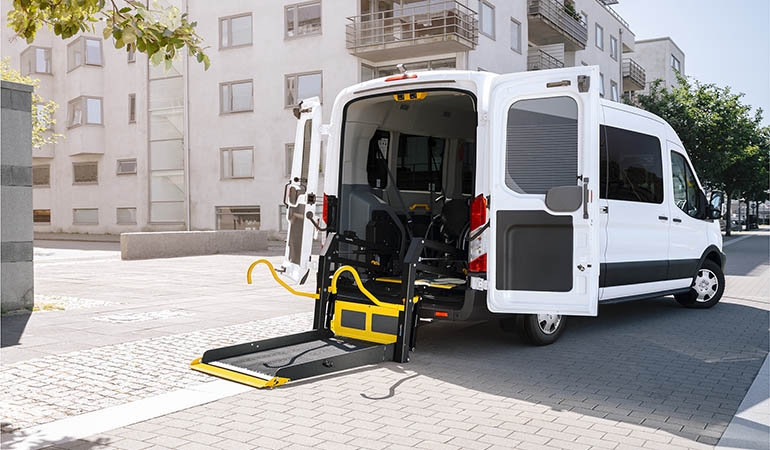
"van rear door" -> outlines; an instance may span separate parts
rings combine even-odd
[[[323,200],[323,195],[317,193],[320,158],[320,142],[321,106],[318,97],[303,100],[298,108],[298,117],[292,161],[290,179],[285,185],[283,201],[287,211],[288,231],[284,260],[282,267],[286,276],[295,282],[304,282],[309,270],[312,245],[315,228],[312,222],[320,224],[319,218],[315,216],[315,204]]]
[[[570,315],[597,315],[599,271],[599,153],[600,77],[598,67],[577,67],[564,69],[501,75],[492,84],[490,98],[490,160],[489,240],[488,291],[487,303],[490,311],[502,313],[550,313]]]

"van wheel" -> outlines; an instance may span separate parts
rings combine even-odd
[[[720,266],[711,260],[705,260],[698,272],[691,288],[687,293],[674,295],[677,302],[686,307],[691,308],[708,308],[712,307],[718,303],[722,296],[725,288],[725,280],[723,272]]]
[[[518,330],[521,337],[524,341],[532,345],[538,346],[549,345],[556,341],[563,331],[566,324],[566,316],[554,314],[528,314],[519,316]]]

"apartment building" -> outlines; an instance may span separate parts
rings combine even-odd
[[[412,71],[453,68],[503,73],[580,65],[600,65],[603,96],[617,101],[622,93],[644,88],[644,79],[625,76],[625,60],[637,47],[628,23],[611,9],[612,0],[314,0],[199,2],[169,0],[198,22],[198,32],[208,45],[211,69],[181,56],[169,71],[148,65],[147,56],[113,48],[113,42],[103,41],[100,29],[63,41],[43,29],[32,46],[13,38],[10,28],[3,29],[3,54],[19,69],[40,79],[41,95],[60,104],[54,129],[67,137],[55,145],[33,150],[35,230],[40,232],[117,233],[132,231],[243,229],[283,230],[285,221],[281,202],[296,130],[292,108],[304,98],[318,95],[322,100],[324,117],[328,118],[336,94],[348,85],[397,72],[396,64],[403,63]],[[4,0],[2,14],[6,15],[11,3]]]
[[[647,76],[645,86],[642,91],[647,92],[651,83],[658,79],[662,79],[662,87],[669,87],[678,85],[675,73],[678,72],[685,74],[685,54],[670,37],[663,37],[661,38],[638,40],[636,43],[636,48],[632,56],[646,71]]]

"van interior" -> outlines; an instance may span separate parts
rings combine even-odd
[[[400,278],[405,253],[413,239],[422,239],[442,243],[447,251],[425,249],[421,260],[436,270],[418,272],[416,286],[421,288],[423,297],[439,302],[460,302],[465,288],[468,269],[467,241],[469,234],[470,209],[475,183],[477,114],[475,97],[468,92],[453,90],[427,90],[374,96],[353,101],[346,107],[343,133],[339,193],[339,204],[336,229],[339,234],[356,240],[357,245],[340,245],[340,256],[356,262],[367,289],[384,297],[393,296],[400,300]]]

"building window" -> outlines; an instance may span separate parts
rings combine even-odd
[[[93,124],[102,125],[102,99],[98,97],[92,97],[82,96],[71,100],[68,104],[68,128],[76,127],[85,124]]]
[[[251,13],[236,15],[219,19],[220,45],[220,49],[233,48],[238,47],[247,46],[252,44],[252,17]]]
[[[610,55],[613,59],[617,60],[618,56],[618,41],[615,37],[611,36],[610,37]]]
[[[126,46],[127,52],[127,62],[129,63],[133,63],[136,61],[135,52],[135,48],[134,44],[129,44]]]
[[[216,207],[216,224],[217,230],[259,230],[260,226],[260,206],[232,206],[230,207]]]
[[[575,185],[578,173],[578,106],[575,100],[570,97],[552,97],[517,101],[509,108],[506,133],[505,185],[513,191],[523,194],[544,194],[553,187]]]
[[[588,19],[587,15],[584,11],[580,11],[579,16],[580,14],[580,19],[582,24],[587,25],[588,23]]]
[[[485,0],[479,0],[479,12],[480,10],[479,19],[479,31],[483,34],[492,39],[495,39],[495,7],[489,2]]]
[[[373,67],[369,66],[365,64],[361,64],[361,77],[360,81],[362,82],[371,80],[376,78],[376,69]]]
[[[131,159],[121,159],[117,160],[117,168],[116,173],[117,175],[132,174],[137,174],[137,162],[135,158]]]
[[[21,74],[25,76],[31,74],[52,74],[51,57],[51,49],[42,47],[30,46],[21,53]]]
[[[603,97],[605,96],[605,89],[604,74],[602,73],[600,73],[600,96]]]
[[[73,163],[73,184],[98,184],[98,162],[80,162],[78,163]]]
[[[128,122],[131,123],[136,123],[136,94],[132,93],[133,94],[129,94],[128,101]]]
[[[221,149],[220,154],[221,179],[253,178],[253,164],[254,154],[253,147],[234,147],[232,148],[225,148]]]
[[[98,208],[74,208],[73,211],[73,224],[80,225],[98,225]]]
[[[50,224],[51,220],[51,209],[34,209],[33,212],[33,223],[38,224]]]
[[[50,165],[42,165],[38,166],[32,166],[32,185],[40,187],[50,187]]]
[[[603,28],[597,23],[595,26],[595,43],[596,47],[602,50],[604,50],[604,41]]]
[[[672,53],[671,58],[671,67],[676,71],[680,71],[681,69],[681,64],[678,58],[676,58]]]
[[[512,18],[511,19],[511,49],[521,54],[521,23]]]
[[[602,125],[600,129],[600,197],[605,199],[659,204],[663,202],[663,188],[661,147],[659,139],[654,136]]]
[[[100,39],[81,36],[68,45],[68,72],[83,65],[89,65],[102,66],[102,40]]]
[[[314,1],[300,4],[291,5],[285,6],[285,35],[287,38],[321,33],[321,1]]]
[[[253,111],[253,85],[252,80],[243,80],[232,82],[220,83],[220,113],[231,113],[249,111]]]
[[[285,76],[285,87],[286,91],[285,98],[285,107],[291,107],[298,105],[302,100],[313,97],[317,97],[322,100],[322,71],[302,74],[291,74]]]
[[[294,143],[286,143],[285,146],[285,172],[286,176],[290,176],[291,174],[293,155],[294,147]]]
[[[615,81],[611,81],[611,100],[616,101],[618,101],[619,98],[618,93],[618,86],[616,82]]]
[[[120,225],[127,224],[136,224],[136,207],[117,207],[116,210],[116,223]]]

